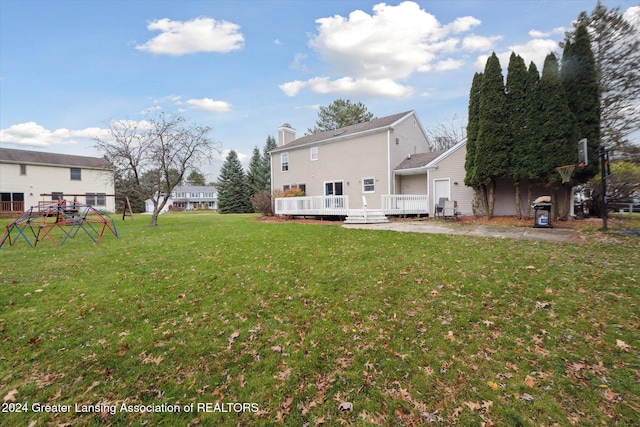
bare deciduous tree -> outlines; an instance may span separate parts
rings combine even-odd
[[[97,148],[114,166],[118,175],[130,184],[124,191],[139,195],[152,201],[154,207],[150,225],[157,226],[157,219],[173,189],[182,182],[188,170],[197,169],[200,163],[211,158],[212,150],[220,150],[209,137],[210,128],[190,123],[182,116],[161,113],[147,117],[144,121],[116,120],[109,122],[108,138],[94,138]]]
[[[440,151],[449,149],[466,138],[466,124],[464,120],[455,115],[449,123],[438,123],[427,128],[426,130],[428,141],[432,151]]]

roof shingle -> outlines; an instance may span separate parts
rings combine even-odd
[[[271,151],[272,153],[314,143],[324,142],[332,139],[345,137],[360,133],[377,129],[383,129],[391,125],[414,111],[408,111],[380,118],[376,118],[369,121],[356,124],[332,130],[321,132],[316,134],[306,135],[295,140],[285,145]]]
[[[0,161],[7,163],[34,164],[51,165],[74,167],[80,167],[96,169],[112,170],[113,168],[109,161],[103,158],[51,153],[35,151],[3,148],[0,148]]]

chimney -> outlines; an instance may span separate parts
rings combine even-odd
[[[286,123],[277,129],[278,133],[278,147],[281,147],[291,142],[296,139],[295,133],[295,129],[292,128],[290,124]]]

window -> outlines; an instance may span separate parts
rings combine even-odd
[[[27,165],[23,164],[21,164],[19,165],[20,169],[20,175],[23,176],[27,175]]]
[[[106,197],[105,193],[86,193],[86,203],[87,205],[98,206],[106,206]]]
[[[61,192],[52,192],[52,200],[55,201],[63,200],[63,193]]]
[[[283,191],[286,191],[291,189],[291,185],[288,184],[284,184],[283,187]]]
[[[311,161],[315,161],[318,160],[318,147],[311,147],[310,150],[310,159]]]
[[[79,168],[70,168],[70,179],[76,181],[80,181],[81,179],[81,169]]]
[[[302,183],[304,184],[298,184],[298,188],[306,195],[306,184]]]
[[[363,178],[362,182],[363,184],[363,192],[366,193],[371,193],[375,192],[375,178]]]
[[[284,173],[285,172],[289,170],[289,153],[282,153],[281,156],[281,169]]]

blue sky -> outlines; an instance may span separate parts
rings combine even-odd
[[[339,97],[362,103],[377,117],[415,109],[425,129],[452,123],[459,127],[466,122],[468,93],[474,72],[482,70],[487,56],[495,50],[504,68],[512,50],[541,67],[544,57],[554,49],[581,10],[592,11],[596,1],[568,0],[475,0],[388,1],[260,1],[48,0],[0,0],[0,147],[96,156],[91,135],[103,135],[109,119],[143,120],[145,112],[154,109],[180,114],[193,122],[213,128],[211,136],[224,150],[235,149],[246,163],[254,146],[262,148],[268,135],[275,135],[278,126],[289,122],[301,137],[315,123],[319,106],[326,106]],[[640,13],[638,1],[604,1],[605,6]],[[209,181],[215,179],[224,158],[202,167]]]

